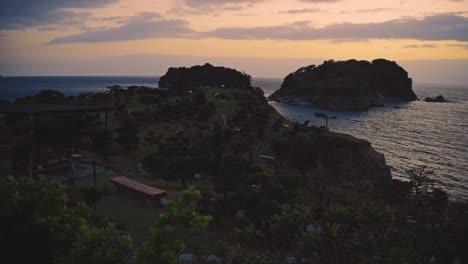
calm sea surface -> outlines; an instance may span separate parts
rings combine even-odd
[[[278,112],[290,119],[300,121],[310,120],[312,124],[323,125],[323,120],[319,120],[314,116],[314,112],[323,112],[338,117],[329,124],[331,130],[350,134],[370,141],[377,150],[385,154],[387,162],[391,167],[394,177],[405,178],[405,170],[420,165],[426,165],[434,169],[434,177],[440,180],[454,198],[468,199],[468,86],[452,85],[414,84],[414,90],[419,98],[441,94],[453,103],[428,103],[421,101],[406,103],[392,104],[382,108],[373,108],[367,112],[355,113],[326,111],[310,106],[295,106],[271,102]],[[16,98],[34,94],[43,89],[52,89],[59,90],[68,95],[74,95],[85,92],[105,91],[107,86],[116,84],[124,86],[135,85],[157,86],[158,77],[1,77],[0,82],[0,100],[12,100]],[[259,78],[254,80],[254,85],[262,88],[267,96],[280,87],[282,80],[278,79],[263,79]]]

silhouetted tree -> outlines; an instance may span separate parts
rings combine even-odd
[[[429,203],[437,207],[442,207],[448,200],[447,193],[438,187],[434,186],[437,184],[441,184],[440,182],[430,177],[430,175],[434,175],[434,171],[427,169],[427,166],[420,166],[415,168],[407,170],[406,171],[410,179],[410,183],[414,197],[418,204],[427,204]]]
[[[42,90],[38,93],[32,96],[17,99],[16,101],[22,103],[28,103],[49,104],[64,104],[66,98],[64,94],[59,91],[48,89],[44,90]]]
[[[326,123],[326,127],[328,130],[328,123],[330,119],[333,120],[337,118],[336,116],[328,116],[327,114],[321,113],[315,113],[315,115],[318,119],[319,118],[325,119]]]

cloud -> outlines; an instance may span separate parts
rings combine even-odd
[[[48,44],[73,43],[86,43],[101,42],[120,41],[152,38],[175,37],[194,37],[194,31],[188,27],[188,22],[177,19],[163,19],[159,14],[146,12],[148,13],[141,13],[138,15],[127,20],[123,25],[116,27],[105,29],[87,31],[76,35],[61,37],[51,40]]]
[[[413,39],[434,41],[439,40],[447,40],[468,41],[468,18],[454,15],[439,15],[429,16],[422,19],[408,18],[375,23],[363,23],[359,24],[349,23],[334,24],[319,28],[311,26],[307,20],[289,24],[264,27],[228,27],[206,32],[201,32],[191,29],[188,21],[177,19],[165,19],[154,13],[143,13],[129,19],[120,26],[111,28],[86,31],[76,35],[66,36],[54,39],[49,44],[53,44],[79,42],[84,43],[131,40],[168,37],[177,38],[200,38],[213,37],[225,39],[266,39],[289,40],[316,40],[320,39],[365,41],[369,39]]]
[[[263,1],[264,0],[181,0],[181,2],[182,2],[189,6],[194,7],[218,6],[220,6],[230,4],[237,4],[242,3],[255,4],[255,3]]]
[[[436,48],[437,46],[433,44],[426,44],[418,45],[414,44],[412,45],[407,45],[402,47],[405,48]]]
[[[445,46],[454,47],[460,47],[466,49],[468,49],[468,44],[449,44]]]
[[[300,2],[313,3],[332,3],[342,1],[340,0],[299,0]]]
[[[6,0],[1,2],[0,13],[0,30],[17,29],[23,29],[29,27],[54,25],[59,24],[74,24],[82,21],[84,17],[89,15],[89,13],[82,11],[72,11],[68,9],[84,9],[100,7],[119,1],[117,0]]]
[[[313,13],[324,12],[326,11],[321,9],[315,8],[305,8],[301,9],[294,9],[282,11],[277,12],[280,14],[298,14]]]
[[[236,27],[221,28],[210,32],[204,33],[208,36],[217,37],[227,39],[272,39],[295,40],[339,39],[352,39],[356,40],[369,39],[408,39],[431,40],[451,40],[468,41],[468,18],[455,15],[445,14],[441,15],[428,16],[422,19],[410,18],[390,20],[384,22],[355,24],[357,23],[348,23],[334,24],[319,28],[311,26],[306,23],[298,23],[275,26],[263,27],[252,27],[248,28]]]
[[[354,13],[363,14],[371,13],[382,12],[396,10],[396,8],[373,8],[371,9],[360,9],[349,11],[342,11],[339,13],[346,14],[350,14]]]
[[[204,15],[219,16],[224,12],[243,11],[253,6],[258,3],[267,1],[269,0],[179,0],[174,2],[173,8],[172,8],[167,12],[174,15]]]

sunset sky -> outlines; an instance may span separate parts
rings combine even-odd
[[[468,85],[468,0],[245,0],[35,0],[1,0],[0,15],[0,75],[163,75],[168,66],[188,66],[207,62],[237,68],[257,77],[282,77],[303,65],[320,63],[327,59],[343,60],[352,58],[370,60],[377,58],[385,58],[396,61],[405,67],[416,82],[457,83]]]

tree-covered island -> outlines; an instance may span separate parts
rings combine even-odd
[[[397,63],[383,59],[376,59],[371,62],[354,60],[342,61],[329,60],[318,66],[314,65],[302,67],[285,78],[280,89],[271,95],[270,99],[282,102],[291,103],[310,103],[319,107],[328,109],[344,111],[360,111],[367,110],[372,107],[384,106],[385,103],[395,101],[413,101],[418,99],[412,89],[412,79],[408,77],[408,73],[401,67]]]

